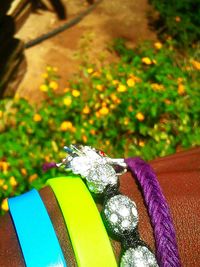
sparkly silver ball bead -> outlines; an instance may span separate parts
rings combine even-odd
[[[154,255],[147,247],[143,246],[139,246],[135,248],[130,248],[127,250],[126,250],[121,259],[120,266],[121,267],[158,267],[158,265]]]
[[[112,197],[106,202],[106,203],[104,207],[103,212],[105,219],[109,227],[114,234],[121,235],[126,231],[131,231],[135,229],[138,223],[138,215],[136,205],[134,202],[127,197],[122,195],[116,195]]]
[[[100,164],[96,163],[93,168],[91,168],[87,176],[86,175],[86,180],[88,187],[90,191],[96,194],[99,194],[104,193],[105,190],[108,185],[112,186],[116,186],[118,182],[118,178],[115,171],[112,166],[111,166],[107,164]]]

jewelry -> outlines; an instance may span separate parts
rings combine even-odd
[[[158,266],[154,255],[145,243],[141,240],[137,229],[138,221],[138,215],[136,205],[131,199],[123,195],[118,191],[119,185],[119,181],[118,176],[125,172],[127,165],[123,159],[112,159],[106,156],[104,152],[95,149],[88,146],[77,146],[73,145],[64,148],[69,155],[60,163],[56,165],[59,167],[64,166],[65,169],[69,169],[75,174],[79,174],[85,181],[91,193],[104,198],[104,203],[102,212],[102,216],[108,231],[122,242],[122,246],[124,251],[121,258],[120,267],[137,267],[141,266],[156,267]]]
[[[128,167],[141,186],[141,188],[149,215],[154,231],[154,235],[156,243],[156,253],[159,265],[162,266],[167,266],[180,267],[181,265],[176,238],[175,231],[167,202],[163,194],[155,174],[150,165],[141,159],[136,157],[137,158],[132,158],[124,159]]]
[[[50,185],[56,197],[63,215],[69,234],[71,240],[77,263],[79,267],[117,267],[117,265],[114,253],[104,225],[98,210],[94,201],[86,186],[80,177],[81,176],[66,176],[68,177],[49,179],[46,185]]]
[[[25,263],[27,267],[34,267],[38,266],[42,267],[53,266],[67,267],[61,248],[51,221],[41,198],[37,190],[34,189],[22,195],[8,199],[8,203],[11,216],[13,220],[14,224],[21,248],[24,257]]]

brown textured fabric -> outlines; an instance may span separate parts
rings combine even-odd
[[[152,161],[150,163],[157,175],[161,186],[169,205],[173,219],[176,231],[179,250],[183,266],[190,267],[200,267],[200,256],[199,252],[200,242],[200,147],[189,151],[178,153],[174,155]],[[17,240],[12,222],[8,212],[5,216],[0,219],[0,266],[11,267],[24,266],[22,255]],[[155,247],[152,229],[147,212],[143,202],[143,198],[131,173],[127,173],[120,178],[120,188],[121,192],[127,195],[136,202],[139,214],[139,231],[143,239],[155,250]],[[52,220],[65,256],[69,267],[76,266],[68,234],[66,230],[64,221],[61,214],[56,200],[51,189],[48,187],[41,190],[40,194],[43,199]],[[113,246],[118,257],[120,253],[120,243],[115,241]],[[97,207],[101,210],[101,205]]]

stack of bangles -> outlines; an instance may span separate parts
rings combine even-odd
[[[121,256],[119,266],[122,267],[177,267],[181,266],[176,241],[175,232],[167,203],[162,193],[154,172],[148,164],[139,158],[117,159],[111,159],[103,152],[87,146],[80,146],[73,145],[65,148],[67,156],[60,164],[52,163],[47,167],[63,167],[72,173],[64,177],[60,177],[48,180],[47,183],[52,189],[58,202],[62,214],[68,231],[76,262],[78,267],[114,267],[118,266],[110,241],[109,235],[121,242],[122,248]],[[8,199],[9,208],[23,256],[26,267],[68,266],[68,260],[64,258],[62,250],[52,223],[45,206],[37,190],[34,189],[29,192],[19,196]],[[156,257],[146,243],[141,239],[138,230],[138,212],[135,203],[128,197],[119,192],[119,176],[127,170],[128,168],[136,178],[140,185],[148,211],[154,232],[156,248]],[[103,207],[100,215],[94,199],[102,199]]]

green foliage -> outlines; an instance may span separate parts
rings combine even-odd
[[[141,156],[147,160],[172,153],[179,149],[200,145],[200,93],[198,87],[200,63],[190,58],[184,61],[173,49],[172,45],[157,43],[153,45],[145,43],[134,50],[127,49],[122,40],[118,40],[113,47],[120,57],[118,63],[102,67],[99,71],[94,65],[84,69],[61,93],[54,93],[58,86],[57,82],[58,76],[53,68],[48,67],[44,83],[40,88],[46,95],[46,100],[39,105],[32,106],[24,99],[6,99],[0,101],[0,142],[1,146],[0,155],[0,202],[8,196],[19,194],[32,187],[41,188],[49,177],[63,175],[62,171],[53,169],[46,173],[42,172],[42,163],[53,161],[59,162],[66,156],[62,149],[65,144],[76,143],[88,144],[103,150],[108,154],[115,157]],[[5,201],[1,207],[5,210]]]
[[[183,0],[179,1],[173,0],[166,0],[162,1],[158,0],[150,0],[150,2],[160,14],[159,18],[156,23],[162,36],[170,35],[173,39],[177,41],[177,45],[181,47],[190,45],[195,42],[199,41],[200,37],[200,30],[199,32],[200,24],[200,1],[198,0],[194,1],[190,0]]]

